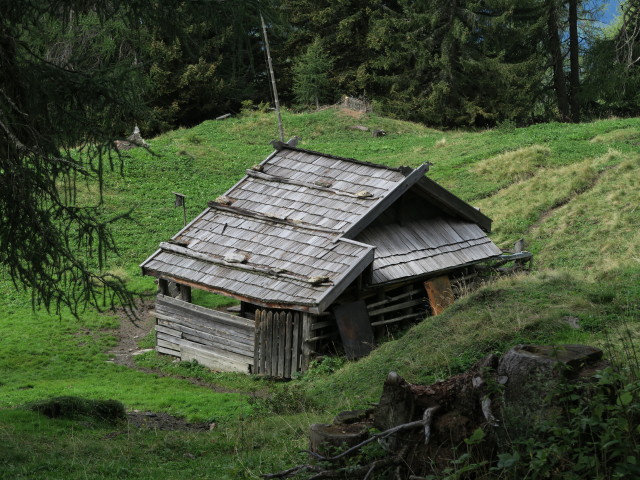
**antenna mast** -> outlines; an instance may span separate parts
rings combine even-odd
[[[275,79],[270,52],[269,44],[267,36],[266,26],[262,14],[260,15],[265,43],[268,64],[271,82],[274,95],[274,100],[278,123],[280,139],[281,142],[284,142],[284,133],[280,110],[279,102]]]

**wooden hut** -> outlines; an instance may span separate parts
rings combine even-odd
[[[356,357],[366,354],[373,344],[375,329],[438,312],[441,303],[447,303],[449,277],[463,274],[469,267],[502,254],[486,235],[492,225],[489,218],[425,176],[429,164],[413,169],[406,167],[394,168],[296,148],[278,142],[275,151],[224,194],[141,264],[143,274],[158,277],[159,285],[155,314],[157,321],[157,351],[186,360],[195,360],[211,368],[286,377],[305,370],[313,353],[329,342],[343,346],[348,355]],[[239,299],[241,312],[235,315],[191,304],[191,289],[200,289]]]

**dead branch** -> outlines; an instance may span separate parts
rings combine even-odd
[[[422,420],[419,420],[395,426],[382,432],[377,433],[360,443],[348,449],[337,455],[330,457],[325,457],[314,452],[307,451],[311,456],[320,461],[335,462],[347,456],[374,441],[383,439],[403,431],[410,430],[420,427],[424,428],[425,439],[425,443],[428,443],[430,432],[430,426],[434,415],[440,407],[437,406],[426,409]],[[364,479],[366,480],[376,468],[397,465],[404,461],[404,458],[408,450],[406,445],[399,453],[393,456],[374,461],[366,465],[355,468],[350,468],[349,472],[351,476],[360,475],[365,475]],[[303,465],[299,465],[283,471],[271,474],[265,474],[261,476],[266,479],[279,478],[287,478],[307,470],[312,470],[319,471],[320,467],[308,464]],[[318,480],[328,478],[338,478],[343,475],[342,468],[334,470],[322,470],[308,480]]]

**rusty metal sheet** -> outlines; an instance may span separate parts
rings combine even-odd
[[[345,353],[349,359],[356,359],[368,355],[371,351],[374,345],[374,340],[373,331],[364,299],[353,302],[337,305],[333,307],[333,311],[344,347]]]

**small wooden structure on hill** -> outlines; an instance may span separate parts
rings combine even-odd
[[[429,166],[393,168],[301,149],[277,142],[275,151],[217,200],[141,264],[142,272],[160,279],[156,307],[158,351],[187,360],[195,359],[211,368],[286,377],[307,369],[311,356],[329,341],[341,344],[352,358],[364,355],[371,349],[376,328],[437,313],[442,304],[450,302],[449,278],[464,275],[469,267],[502,254],[486,235],[492,226],[489,218],[425,176]],[[235,298],[241,301],[239,316],[191,304],[191,288],[200,289]]]

